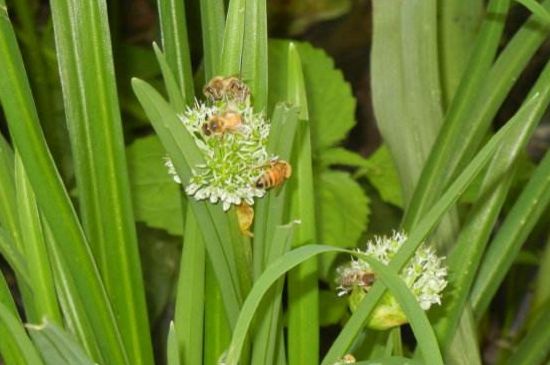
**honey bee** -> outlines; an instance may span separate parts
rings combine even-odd
[[[340,295],[344,295],[348,293],[354,286],[358,286],[364,289],[370,288],[374,282],[376,278],[373,272],[358,271],[354,271],[350,273],[341,277],[340,282],[340,287],[342,291]]]
[[[222,135],[227,132],[234,132],[238,130],[242,125],[242,117],[240,113],[232,111],[226,111],[221,115],[215,114],[210,117],[207,122],[202,125],[202,130],[205,136],[209,136],[215,134]]]
[[[256,181],[256,187],[266,189],[277,187],[283,184],[283,182],[291,176],[292,172],[291,166],[288,162],[281,160],[277,160],[271,162],[269,167],[260,178]]]
[[[234,76],[225,77],[221,76],[216,76],[205,85],[203,92],[206,97],[213,101],[225,99],[231,99],[243,102],[250,96],[250,91],[247,85],[240,79]]]

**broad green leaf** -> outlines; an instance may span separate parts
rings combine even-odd
[[[403,207],[403,199],[402,192],[396,167],[393,159],[387,147],[384,145],[367,158],[367,162],[365,166],[357,172],[357,175],[365,174],[371,183],[377,190],[383,200],[399,207]]]
[[[454,95],[462,77],[476,37],[482,22],[484,9],[484,0],[462,0],[458,1],[442,1],[438,10],[440,17],[437,30],[440,37],[439,47],[440,51],[440,67],[444,107],[446,108],[450,103]]]
[[[342,72],[335,68],[334,61],[323,51],[313,47],[307,43],[295,42],[296,48],[301,58],[308,104],[309,118],[311,124],[312,146],[315,155],[321,150],[343,140],[355,123],[355,104],[350,85],[345,81]],[[286,100],[285,78],[280,76],[287,73],[287,57],[288,41],[271,41],[269,50],[270,74],[269,81],[270,89],[268,110],[271,110],[274,104],[282,100]]]
[[[353,174],[355,179],[366,176],[378,192],[383,200],[399,207],[403,206],[400,183],[396,168],[393,160],[386,145],[381,145],[373,154],[366,158],[356,153],[340,147],[336,147],[323,150],[319,156],[319,163],[323,166],[347,166],[357,168],[357,172]]]
[[[46,365],[93,365],[96,363],[90,359],[78,343],[72,338],[70,334],[53,324],[47,322],[40,325],[28,325],[27,327]]]
[[[368,205],[369,201],[367,196],[361,188],[351,177],[349,173],[336,171],[326,171],[321,173],[317,188],[320,201],[320,220],[319,229],[321,241],[327,244],[342,247],[355,247],[368,222],[368,217],[370,213]]]
[[[437,5],[435,0],[413,2],[405,0],[388,1],[373,0],[373,43],[371,53],[371,65],[373,105],[378,128],[394,159],[398,170],[405,202],[409,201],[442,122],[443,116],[440,85],[437,46]]]
[[[183,217],[180,199],[181,189],[179,184],[175,183],[164,164],[167,158],[167,154],[157,136],[150,136],[137,139],[127,148],[129,171],[135,217],[139,221],[145,222],[148,226],[165,230],[173,235],[183,235]]]

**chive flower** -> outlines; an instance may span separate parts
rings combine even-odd
[[[446,285],[447,268],[442,263],[444,258],[438,257],[434,249],[424,245],[419,247],[415,254],[408,264],[399,274],[402,279],[416,298],[421,308],[427,311],[433,304],[441,304],[441,294]],[[338,296],[348,295],[350,308],[353,312],[362,300],[376,279],[376,275],[368,263],[360,258],[355,258],[337,269]],[[386,292],[371,316],[368,326],[373,329],[386,329],[406,323],[407,319],[398,303],[390,293]],[[358,251],[387,265],[407,239],[405,233],[395,232],[390,236],[374,237],[374,241],[368,241],[364,250]]]
[[[214,204],[220,202],[226,211],[233,205],[237,206],[243,203],[253,206],[254,198],[261,197],[265,194],[266,190],[256,184],[267,168],[277,157],[268,153],[267,148],[270,126],[263,113],[258,113],[253,110],[248,97],[244,100],[224,97],[220,99],[209,99],[205,102],[196,100],[193,107],[188,107],[179,118],[193,138],[204,158],[204,164],[192,166],[192,178],[186,183],[185,192],[197,200],[207,200]],[[182,183],[171,161],[167,160],[165,164],[176,183]]]

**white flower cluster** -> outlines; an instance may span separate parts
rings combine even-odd
[[[437,256],[434,249],[430,247],[421,246],[405,268],[401,271],[400,276],[416,297],[422,309],[427,310],[434,304],[441,304],[441,294],[446,285],[447,268],[441,264],[443,259]],[[373,270],[367,262],[360,259],[353,259],[347,264],[337,269],[339,295],[347,294],[358,287],[368,291],[371,283],[365,282],[365,275],[373,275]],[[375,237],[374,242],[368,241],[365,250],[359,251],[387,265],[407,239],[406,235],[395,231],[391,237]]]
[[[262,197],[265,193],[265,189],[256,187],[256,183],[264,172],[266,167],[277,157],[269,154],[266,149],[270,126],[262,113],[255,113],[248,102],[237,102],[225,99],[206,103],[196,101],[193,108],[188,108],[180,118],[182,122],[194,139],[197,146],[203,154],[206,163],[191,168],[193,175],[185,189],[186,193],[198,200],[208,199],[212,203],[221,202],[224,210],[228,210],[232,204],[237,205],[244,203],[253,205],[255,197]],[[240,125],[230,132],[213,134],[205,130],[205,124],[214,116],[222,115],[227,112],[238,113],[241,119]],[[177,174],[171,162],[167,161],[166,166],[176,182],[181,184],[181,179]]]

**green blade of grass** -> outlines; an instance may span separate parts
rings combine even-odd
[[[202,364],[203,348],[204,307],[205,263],[205,249],[203,239],[195,217],[189,207],[187,212],[186,217],[182,255],[180,263],[180,272],[178,281],[177,296],[175,308],[175,330],[177,333],[178,343],[178,347],[182,364]]]
[[[2,135],[0,134],[0,206],[0,222],[8,232],[19,233],[19,227],[17,213],[17,208],[15,196],[14,163],[14,155],[12,150]]]
[[[410,233],[408,239],[390,263],[390,267],[400,271],[423,241],[436,226],[445,213],[456,201],[474,179],[486,165],[507,135],[513,135],[521,126],[523,118],[513,118],[498,132],[489,141],[457,178],[433,207]],[[350,347],[357,336],[364,326],[371,312],[384,293],[384,287],[375,283],[346,324],[334,342],[323,360],[322,365],[328,365],[342,357]],[[537,102],[538,96],[533,96],[526,105],[526,108]]]
[[[245,28],[245,22],[246,0],[230,0],[228,7],[222,46],[219,66],[221,75],[229,76],[230,75],[241,75],[241,70]]]
[[[153,364],[153,357],[134,219],[132,210],[121,119],[116,88],[106,5],[105,1],[54,0],[51,4],[67,122],[75,164],[75,171],[83,226],[110,299],[118,326],[123,334],[122,339],[131,364]]]
[[[0,334],[2,334],[2,341],[0,341],[0,356],[10,365],[42,365],[43,363],[34,346],[28,337],[22,324],[17,317],[8,306],[0,302]]]
[[[374,260],[358,252],[329,246],[313,245],[306,245],[289,252],[272,263],[258,279],[246,300],[234,331],[232,341],[227,352],[225,363],[229,365],[234,365],[238,363],[245,338],[257,309],[265,294],[269,289],[282,275],[303,262],[319,254],[331,252],[340,252],[358,256],[368,261],[384,283],[399,302],[401,307],[405,312],[413,328],[426,363],[435,364],[443,364],[435,336],[424,311],[420,307],[414,296],[395,272]]]
[[[256,111],[265,111],[267,107],[268,87],[268,61],[267,49],[268,45],[266,4],[266,0],[246,0],[246,4],[244,18],[245,22],[244,27],[244,35],[241,68],[241,78],[248,82],[253,96],[253,105]]]
[[[229,324],[227,320],[218,281],[217,280],[211,264],[207,258],[205,278],[205,307],[204,332],[206,335],[204,339],[204,347],[203,364],[217,364],[230,341],[231,334]]]
[[[162,73],[166,90],[171,104],[179,115],[185,111],[186,101],[182,94],[180,89],[167,61],[166,57],[159,48],[156,43],[153,43],[154,51]]]
[[[403,224],[406,229],[413,228],[434,203],[444,189],[446,183],[453,176],[449,176],[449,167],[448,160],[455,155],[455,144],[464,144],[464,140],[461,136],[463,131],[473,127],[469,123],[475,124],[477,120],[468,120],[472,108],[478,100],[480,90],[492,65],[504,27],[504,21],[508,11],[510,0],[491,0],[487,9],[487,15],[474,46],[468,65],[464,72],[465,76],[462,80],[451,103],[442,128],[431,151],[405,214]]]
[[[103,286],[75,212],[50,154],[39,126],[38,119],[13,30],[3,7],[0,17],[0,68],[5,71],[0,74],[0,100],[4,109],[11,137],[25,167],[39,207],[43,215],[50,224],[62,254],[66,259],[65,264],[73,276],[75,290],[70,294],[80,300],[81,305],[74,309],[81,314],[87,313],[91,319],[85,326],[93,336],[87,338],[92,347],[101,335],[101,352],[107,363],[126,364],[126,358],[119,331]]]
[[[287,184],[283,184],[283,186],[269,193],[256,203],[254,225],[253,256],[253,271],[254,277],[258,277],[265,267],[266,263],[267,251],[275,230],[278,225],[284,224],[283,220],[285,211],[285,202],[284,198],[286,194]],[[298,109],[284,104],[277,104],[271,119],[271,129],[267,149],[285,161],[290,161],[292,145],[297,127],[298,119]]]
[[[30,287],[30,283],[31,283],[27,265],[25,261],[25,258],[21,252],[17,249],[12,241],[11,236],[0,226],[0,253],[7,262],[16,275],[18,279],[23,281],[18,284]]]
[[[223,49],[223,39],[225,24],[225,8],[223,0],[200,0],[202,34],[203,38],[203,56],[205,79],[209,80],[216,76],[221,74],[220,58],[221,59],[219,50]]]
[[[300,220],[301,224],[297,226],[293,247],[296,247],[316,242],[316,231],[312,163],[311,138],[308,114],[308,107],[302,69],[301,60],[295,46],[290,44],[288,54],[288,101],[300,108],[299,117],[300,121],[296,135],[292,161],[294,179],[291,182],[291,219]],[[313,259],[305,262],[289,272],[287,285],[288,291],[288,364],[315,365],[319,364],[319,334],[317,330],[319,326],[319,296],[317,282],[317,260]]]
[[[45,364],[50,365],[94,365],[94,363],[85,353],[76,341],[66,332],[52,323],[47,322],[39,326],[31,325],[27,326],[34,341],[44,360]]]
[[[550,101],[550,62],[531,91],[531,95],[540,95],[536,103],[529,104],[529,108],[520,108],[516,117],[524,120],[522,128],[518,133],[509,136],[495,156],[485,176],[481,189],[485,194],[474,206],[456,242],[455,250],[451,254],[448,262],[449,272],[456,273],[453,283],[453,301],[447,306],[445,318],[438,326],[438,331],[442,338],[442,346],[446,346],[451,340],[462,311],[466,302],[487,242],[509,190],[514,174],[509,172],[514,162],[527,143]]]
[[[284,275],[282,275],[273,287],[267,292],[263,301],[263,305],[256,310],[261,316],[255,327],[257,327],[253,342],[252,364],[273,364],[275,355],[282,344],[277,341],[278,333],[280,326],[279,320],[281,319],[282,293],[284,281]],[[283,226],[280,225],[276,227],[271,243],[267,257],[267,263],[269,264],[285,254],[291,247],[293,229],[296,222]]]
[[[40,321],[45,317],[57,324],[62,324],[62,319],[55,292],[53,277],[43,233],[38,209],[33,192],[25,172],[21,161],[18,155],[16,155],[15,172],[18,208],[21,227],[25,227],[21,231],[21,241],[24,246],[23,250],[27,266],[33,269],[28,271],[32,293],[32,299],[34,308],[27,320],[35,323]]]
[[[479,270],[476,281],[473,286],[470,297],[475,317],[479,319],[485,312],[508,270],[512,265],[523,243],[550,202],[550,186],[548,179],[550,172],[550,154],[547,153],[539,165],[502,224],[501,228],[490,244]]]
[[[11,294],[10,290],[6,281],[3,273],[0,273],[0,303],[2,303],[10,313],[12,313],[15,317],[19,318],[16,305],[13,297]]]
[[[550,24],[550,12],[547,11],[541,4],[534,0],[514,0],[521,4],[528,9],[536,16],[547,24]]]
[[[186,22],[185,5],[185,1],[181,0],[159,0],[158,3],[160,29],[162,37],[162,45],[166,58],[167,64],[175,76],[181,94],[188,104],[193,103],[194,95],[193,76],[191,67],[190,52]]]
[[[75,336],[88,354],[94,359],[100,359],[97,361],[103,361],[102,352],[100,348],[100,344],[96,338],[93,327],[92,318],[88,313],[80,310],[84,305],[82,299],[74,293],[78,293],[78,285],[71,272],[71,267],[67,264],[59,245],[55,238],[47,221],[43,220],[43,226],[54,277],[56,292],[60,307],[63,313],[64,321],[64,327]],[[120,342],[118,346],[123,346]]]
[[[174,322],[171,322],[170,325],[167,342],[167,365],[180,365],[180,358],[179,345],[179,341],[174,324]],[[198,360],[202,360],[202,357]]]

